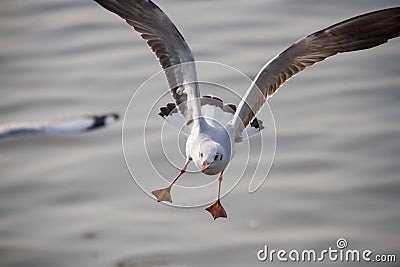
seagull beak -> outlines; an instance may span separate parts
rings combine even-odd
[[[203,163],[202,168],[202,172],[203,172],[212,164],[210,163],[209,163],[206,159]]]

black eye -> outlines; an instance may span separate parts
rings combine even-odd
[[[220,160],[222,160],[223,156],[222,154],[220,157]]]
[[[215,155],[214,160],[217,160],[218,159],[218,155]]]
[[[203,157],[203,153],[200,152],[200,157],[202,158]]]

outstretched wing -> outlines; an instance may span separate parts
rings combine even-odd
[[[14,122],[0,125],[0,139],[3,138],[17,136],[21,135],[38,134],[54,135],[59,134],[65,134],[80,133],[100,128],[105,127],[119,119],[119,115],[115,113],[109,113],[111,114],[99,115],[91,115],[83,116],[76,118],[62,120],[51,122]]]
[[[297,73],[314,64],[338,53],[347,52],[371,48],[385,43],[392,38],[398,37],[400,33],[400,7],[395,7],[365,14],[346,20],[314,33],[298,41],[267,63],[258,74],[240,103],[232,123],[238,137],[245,128],[251,121],[264,104],[268,97],[272,96],[284,82]]]
[[[149,0],[94,0],[106,9],[118,15],[136,30],[147,43],[155,54],[159,61],[165,73],[170,89],[172,95],[179,111],[185,117],[188,122],[192,120],[194,109],[199,109],[194,105],[198,102],[187,100],[194,99],[198,99],[200,96],[196,81],[197,77],[194,58],[190,49],[181,34],[169,18],[159,7]]]

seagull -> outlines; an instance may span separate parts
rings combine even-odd
[[[22,135],[37,134],[49,135],[66,134],[81,133],[108,126],[113,123],[119,119],[119,115],[115,113],[107,113],[109,114],[86,115],[74,118],[71,118],[54,121],[28,122],[20,121],[22,122],[15,122],[0,124],[0,139],[5,138],[13,137]]]
[[[173,124],[177,124],[188,137],[186,144],[186,161],[182,169],[168,187],[152,191],[158,202],[163,201],[172,202],[170,191],[172,187],[185,171],[189,163],[193,162],[206,175],[218,175],[218,187],[217,200],[205,209],[215,218],[227,218],[227,214],[220,201],[221,184],[224,171],[233,158],[235,144],[262,130],[262,122],[255,117],[269,97],[271,97],[284,82],[307,67],[339,53],[368,49],[385,43],[390,39],[400,36],[400,6],[376,11],[354,17],[338,23],[309,35],[297,41],[264,65],[255,78],[237,107],[232,104],[224,104],[222,100],[213,96],[201,96],[198,84],[194,57],[189,47],[181,33],[165,13],[155,4],[149,0],[94,0],[104,8],[118,15],[137,31],[150,47],[159,61],[165,73],[174,103],[170,103],[160,109],[160,116]],[[217,120],[216,114],[224,119]]]

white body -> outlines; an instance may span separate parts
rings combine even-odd
[[[232,159],[234,155],[234,141],[232,127],[223,128],[222,126],[208,124],[205,120],[200,120],[200,127],[192,127],[192,131],[191,134],[187,140],[186,147],[186,155],[188,160],[192,159],[197,167],[201,169],[203,168],[203,164],[206,159],[210,164],[203,172],[208,175],[214,175],[224,170]],[[218,158],[214,159],[216,155]]]

